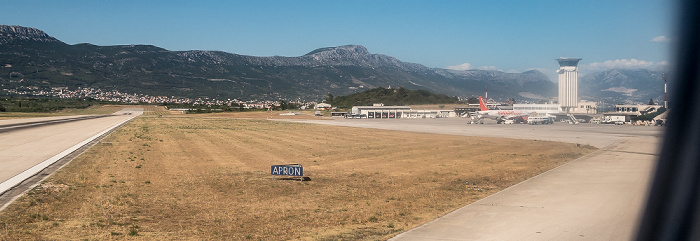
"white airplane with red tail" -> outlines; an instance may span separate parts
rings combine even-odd
[[[510,119],[514,119],[520,117],[526,121],[531,112],[522,111],[518,110],[490,110],[487,106],[485,100],[479,95],[480,111],[477,111],[473,117],[472,123],[483,123],[482,119],[487,118],[496,120],[499,124],[504,121]]]

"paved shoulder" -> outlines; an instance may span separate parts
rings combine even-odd
[[[462,208],[426,224],[396,236],[393,240],[630,240],[634,234],[646,196],[650,174],[656,160],[657,141],[651,138],[625,140],[595,152]]]

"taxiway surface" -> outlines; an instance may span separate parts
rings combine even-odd
[[[449,118],[445,119],[374,119],[292,120],[298,122],[444,134],[558,141],[596,146],[600,150],[527,180],[486,198],[465,206],[437,219],[398,235],[391,240],[629,240],[634,237],[643,206],[645,202],[652,171],[657,160],[659,144],[664,129],[660,127],[601,125],[584,124],[574,125],[559,123],[552,125],[467,125],[465,119]]]

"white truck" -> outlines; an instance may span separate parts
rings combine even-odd
[[[553,117],[547,116],[539,116],[537,117],[530,117],[527,119],[527,123],[531,125],[542,124],[553,124],[554,122],[554,121]]]

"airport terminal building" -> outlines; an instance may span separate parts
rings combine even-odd
[[[555,114],[560,112],[560,108],[559,104],[513,104],[513,111],[534,112],[540,114]]]
[[[517,110],[521,111],[530,112],[549,114],[553,114],[566,113],[566,110],[559,104],[513,104],[513,110]],[[582,101],[578,101],[577,107],[568,107],[568,113],[575,114],[598,114],[597,102]]]
[[[645,105],[642,104],[638,105],[615,105],[615,112],[604,113],[604,119],[613,120],[619,120],[625,122],[630,122],[634,116],[635,117],[646,114],[655,112],[664,106],[658,105]]]

